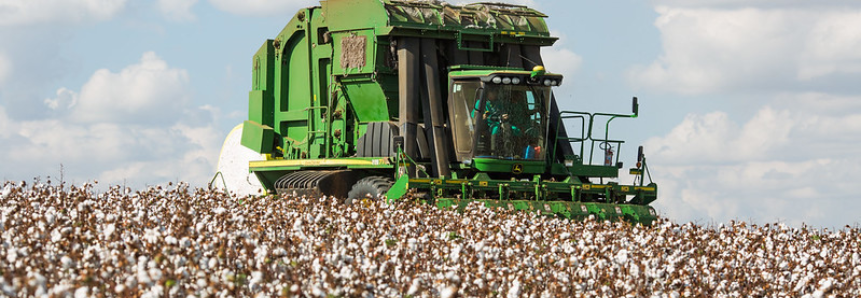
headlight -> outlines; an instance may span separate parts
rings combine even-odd
[[[551,86],[556,86],[558,85],[558,81],[556,80],[552,80],[551,82]]]
[[[574,161],[572,160],[565,160],[564,163],[565,167],[573,167]]]
[[[551,86],[551,80],[549,79],[545,79],[543,83],[544,83],[545,86]]]
[[[521,79],[519,77],[515,77],[511,79],[512,84],[519,84],[521,83]]]
[[[500,84],[502,81],[503,80],[499,77],[494,77],[492,80],[492,82],[496,84]]]
[[[512,82],[511,78],[507,77],[506,77],[502,79],[502,83],[505,84],[510,84]]]

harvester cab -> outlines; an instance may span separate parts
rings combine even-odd
[[[551,92],[550,88],[561,83],[562,76],[551,74],[533,77],[530,72],[519,70],[484,70],[459,67],[450,73],[449,116],[453,123],[452,135],[455,141],[455,150],[457,161],[481,172],[497,172],[512,173],[511,167],[488,166],[499,161],[516,161],[522,166],[516,174],[536,174],[544,172],[546,162],[545,154],[548,143],[548,132]]]

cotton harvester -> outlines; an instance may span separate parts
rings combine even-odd
[[[649,224],[657,217],[649,204],[656,199],[657,185],[644,182],[648,170],[641,146],[635,167],[629,171],[636,178],[631,186],[612,182],[622,167],[618,154],[624,141],[609,139],[609,124],[615,118],[636,118],[639,105],[634,97],[632,114],[613,114],[560,111],[551,89],[562,84],[563,76],[546,71],[539,48],[553,45],[557,38],[551,36],[544,20],[547,16],[526,6],[491,3],[479,3],[460,6],[429,0],[327,0],[319,6],[301,9],[273,40],[267,40],[253,57],[253,79],[249,99],[249,117],[225,141],[225,151],[231,142],[252,150],[237,160],[225,160],[223,154],[220,168],[232,163],[248,171],[228,181],[245,180],[259,183],[262,192],[283,195],[333,196],[348,201],[370,197],[398,200],[406,194],[442,208],[462,207],[475,200],[493,209],[516,209],[577,219],[593,215],[601,219],[630,221]],[[591,164],[595,152],[605,155],[600,164]],[[566,121],[580,132],[566,131]],[[603,136],[593,134],[593,126],[603,130]]]

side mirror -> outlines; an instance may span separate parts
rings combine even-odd
[[[638,103],[638,99],[637,97],[633,97],[632,106],[632,111],[634,115],[638,115],[638,107],[639,107]]]

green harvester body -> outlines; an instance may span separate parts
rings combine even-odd
[[[644,182],[649,172],[641,148],[636,167],[629,170],[638,178],[630,186],[607,181],[617,178],[621,165],[618,153],[624,141],[609,139],[609,124],[613,119],[637,117],[637,99],[631,115],[559,111],[551,89],[562,83],[562,76],[551,72],[553,65],[543,65],[539,48],[553,45],[557,38],[550,36],[543,14],[525,6],[489,3],[456,6],[434,1],[398,0],[327,0],[318,6],[301,9],[273,40],[267,40],[253,57],[253,80],[249,100],[249,115],[242,128],[242,145],[266,156],[266,160],[250,162],[249,167],[269,192],[290,195],[328,195],[352,201],[369,196],[386,196],[390,200],[416,198],[443,208],[462,208],[474,200],[494,209],[523,210],[574,219],[592,216],[608,220],[627,220],[648,225],[657,217],[649,204],[657,198],[657,185]],[[598,120],[607,120],[603,138],[591,135]],[[605,158],[600,165],[590,164],[596,145]],[[580,134],[568,134],[564,122],[579,124]]]

